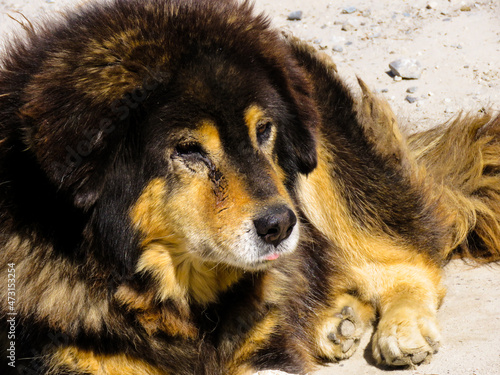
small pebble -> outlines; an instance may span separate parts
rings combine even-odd
[[[418,89],[418,87],[416,86],[411,86],[413,87],[409,87],[406,91],[408,93],[415,93]]]
[[[460,11],[464,12],[471,11],[471,7],[466,5],[465,5],[461,7],[460,10]]]
[[[302,20],[303,12],[300,10],[292,12],[288,15],[288,20],[295,21],[297,21]]]
[[[357,18],[350,18],[342,24],[342,31],[346,31],[357,30],[361,25],[361,21]]]
[[[381,93],[385,93],[389,92],[389,89],[387,88],[383,88],[382,90],[381,88]]]
[[[438,5],[438,3],[434,1],[430,2],[429,2],[426,7],[428,9],[436,9]]]
[[[399,76],[406,79],[418,79],[421,77],[422,69],[421,65],[419,61],[415,59],[410,59],[404,58],[393,61],[389,64],[391,71],[395,76]]]
[[[400,76],[396,76],[398,75],[394,76],[393,80],[397,82],[400,81],[402,81],[402,77]]]
[[[406,96],[405,100],[410,103],[414,103],[419,99],[417,98],[409,95],[407,96]]]
[[[343,47],[340,45],[334,45],[332,48],[333,51],[338,52],[343,52]]]
[[[352,6],[348,6],[350,7],[343,8],[342,13],[343,14],[349,14],[353,13],[357,10],[356,7]]]

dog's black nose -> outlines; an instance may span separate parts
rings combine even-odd
[[[273,245],[276,247],[284,240],[288,238],[297,222],[297,218],[293,211],[286,206],[277,206],[267,210],[264,215],[253,221],[258,234],[265,242]]]

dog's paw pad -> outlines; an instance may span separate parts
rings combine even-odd
[[[352,321],[348,320],[343,320],[340,324],[338,329],[340,334],[345,337],[350,337],[354,335],[356,330],[355,324]]]

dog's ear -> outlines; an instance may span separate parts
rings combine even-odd
[[[63,191],[73,198],[75,205],[84,209],[90,207],[99,197],[104,185],[105,170],[118,155],[124,139],[131,131],[131,127],[142,104],[164,80],[166,76],[161,74],[159,70],[123,59],[115,64],[105,64],[112,57],[89,53],[86,59],[77,60],[79,55],[76,53],[54,58],[51,65],[47,65],[34,77],[25,90],[25,103],[20,112],[25,130],[24,141],[27,149],[34,154],[37,163],[59,190]]]
[[[277,141],[277,148],[280,164],[288,175],[292,176],[298,172],[302,174],[308,174],[314,170],[317,164],[317,133],[320,118],[316,101],[314,95],[314,90],[309,73],[305,70],[292,49],[290,49],[285,41],[288,52],[285,57],[281,56],[281,80],[277,85],[281,90],[281,94],[289,104],[288,111],[291,115],[287,120],[285,131],[281,132]],[[274,74],[275,79],[279,74]]]

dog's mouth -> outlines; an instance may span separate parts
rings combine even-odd
[[[299,225],[295,225],[279,243],[275,245],[266,241],[260,236],[256,230],[246,231],[245,235],[239,237],[233,249],[239,249],[231,252],[230,262],[234,266],[249,270],[263,270],[282,260],[295,251],[298,246],[300,234],[300,230]]]
[[[281,256],[281,254],[277,252],[273,253],[269,255],[268,255],[263,259],[266,261],[267,261],[271,262],[277,259]]]

